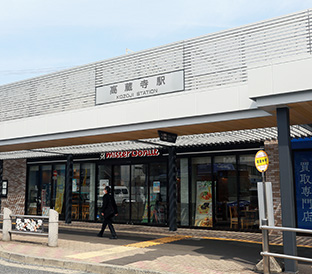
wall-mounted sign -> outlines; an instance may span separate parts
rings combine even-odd
[[[42,208],[42,216],[49,216],[49,213],[50,207],[45,206],[43,207]]]
[[[99,190],[100,190],[99,192],[101,195],[104,189],[104,187],[109,186],[110,186],[109,181],[109,179],[100,179]]]
[[[25,218],[17,218],[16,221],[15,229],[18,231],[27,232],[33,232],[42,233],[43,231],[43,222],[41,219],[37,219],[31,218],[33,219]]]
[[[8,182],[7,180],[3,180],[2,183],[1,197],[7,197],[8,191]]]
[[[77,179],[72,179],[72,192],[78,192],[78,190]]]
[[[312,151],[294,151],[294,161],[295,169],[294,171],[296,187],[296,193],[297,215],[297,222],[298,228],[308,229],[312,229]]]
[[[177,71],[175,72],[165,73],[153,76],[146,77],[122,82],[109,84],[96,88],[96,104],[102,104],[121,101],[132,99],[137,99],[152,96],[168,93],[182,91],[184,90],[184,71]]]
[[[158,149],[145,149],[143,150],[138,150],[124,151],[110,152],[106,152],[101,154],[100,157],[101,160],[108,159],[128,158],[147,157],[153,157],[161,155]]]
[[[58,175],[56,170],[54,170],[53,173],[53,180],[57,180],[57,177]]]
[[[153,184],[153,193],[160,193],[160,181],[154,181]]]
[[[197,187],[196,198],[196,203],[195,222],[195,226],[212,227],[213,223],[212,218],[212,182],[210,181],[197,181],[196,183]]]

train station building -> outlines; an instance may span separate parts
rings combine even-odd
[[[117,57],[6,85],[0,86],[0,156],[1,208],[8,207],[16,214],[45,215],[51,207],[60,213],[60,220],[98,222],[104,185],[112,187],[119,211],[116,222],[175,227],[193,227],[255,231],[259,229],[258,213],[257,182],[262,181],[262,175],[255,167],[254,159],[257,151],[263,149],[268,153],[270,164],[265,176],[273,185],[274,216],[276,224],[312,229],[312,78],[311,35],[310,10],[293,14]]]

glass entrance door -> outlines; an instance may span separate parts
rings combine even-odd
[[[98,174],[98,196],[97,200],[98,216],[102,206],[103,188],[107,185],[111,187],[118,209],[118,216],[114,221],[121,223],[148,223],[167,224],[167,163],[152,163],[150,164],[117,165],[99,165]]]
[[[149,200],[149,196],[148,164],[135,164],[133,165],[119,165],[113,166],[113,191],[119,214],[116,221],[130,223],[146,223],[150,222],[165,223],[166,217],[166,201],[167,197],[166,186],[166,164],[154,165],[152,163],[153,181],[152,186],[150,190],[151,196]],[[153,213],[154,218],[153,219],[151,213]]]

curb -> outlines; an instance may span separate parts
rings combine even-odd
[[[7,260],[12,262],[16,262],[24,264],[44,266],[60,268],[72,270],[76,270],[85,272],[89,272],[99,274],[108,274],[106,273],[115,274],[171,274],[168,272],[164,272],[154,271],[142,269],[137,269],[129,267],[122,266],[118,266],[106,264],[94,263],[88,263],[76,261],[56,259],[51,259],[40,257],[36,257],[10,252],[0,251],[0,257]]]

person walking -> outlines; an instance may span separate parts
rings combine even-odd
[[[101,212],[102,217],[103,215],[103,222],[101,230],[97,235],[99,237],[103,237],[103,234],[107,225],[108,225],[109,229],[110,229],[111,235],[110,239],[117,239],[117,237],[113,224],[112,224],[114,216],[118,216],[118,212],[116,203],[114,198],[111,194],[111,188],[107,185],[104,189],[103,202]]]

